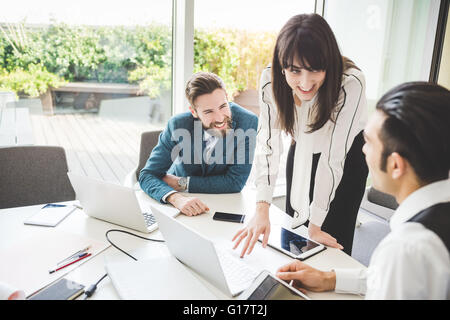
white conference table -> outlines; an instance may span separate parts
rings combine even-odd
[[[120,229],[132,232],[148,238],[162,239],[161,233],[157,230],[149,234],[142,233],[89,217],[81,210],[76,210],[54,228],[24,225],[23,220],[34,213],[42,205],[4,209],[0,210],[0,252],[7,249],[25,237],[36,234],[50,234],[56,230],[79,235],[106,242],[105,234],[108,229]],[[254,191],[246,187],[241,193],[229,194],[188,194],[198,197],[209,206],[210,212],[193,217],[189,217],[181,214],[176,218],[210,239],[220,246],[232,248],[231,238],[244,224],[217,221],[212,219],[214,211],[221,211],[246,214],[246,223],[254,213],[255,202]],[[96,282],[105,274],[105,260],[110,258],[128,260],[132,260],[111,246],[68,273],[64,277],[80,283],[87,287]],[[110,234],[111,240],[121,248],[132,254],[139,260],[143,260],[171,255],[164,243],[157,243],[143,240],[123,234]],[[328,248],[326,250],[306,260],[305,263],[321,270],[328,271],[334,268],[366,268],[362,264],[338,249]],[[265,269],[273,273],[281,266],[292,261],[291,258],[269,247],[264,248],[258,243],[251,254],[244,257],[244,261],[257,270]],[[89,299],[120,299],[108,277],[99,284],[96,293]],[[271,225],[280,225],[289,229],[290,217],[272,204],[270,211]],[[356,295],[339,294],[332,292],[318,293],[308,291],[308,296],[313,299],[362,299]],[[216,288],[196,273],[190,270],[218,299],[230,299],[227,295]],[[139,201],[143,210],[148,210],[150,204],[156,202],[141,191],[136,191]],[[307,229],[303,226],[292,231],[307,236]],[[232,252],[234,256],[239,257],[241,246]],[[16,261],[3,263],[21,263]]]

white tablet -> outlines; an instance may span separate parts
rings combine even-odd
[[[269,246],[293,258],[298,259],[302,261],[326,249],[327,248],[323,245],[310,239],[304,237],[286,229],[282,227],[278,226],[273,226],[270,233],[268,243]],[[263,237],[261,236],[259,239],[261,242]]]
[[[263,270],[253,282],[251,286],[242,293],[239,297],[240,300],[309,300],[311,299],[298,290],[291,286],[285,282],[277,278],[266,270]]]

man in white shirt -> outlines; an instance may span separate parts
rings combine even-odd
[[[280,268],[276,276],[285,281],[294,280],[294,285],[302,290],[323,291],[332,291],[365,295],[365,299],[450,299],[450,181],[449,177],[450,165],[450,92],[446,89],[434,84],[422,82],[411,82],[396,87],[385,94],[377,104],[376,111],[369,121],[364,131],[365,143],[363,150],[371,175],[374,188],[393,195],[400,205],[390,221],[391,233],[385,237],[374,251],[368,269],[337,269],[327,272],[318,270],[298,261],[293,262]]]

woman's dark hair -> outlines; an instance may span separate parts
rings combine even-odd
[[[395,87],[385,94],[376,105],[376,109],[382,111],[386,116],[379,133],[379,137],[383,145],[383,149],[380,166],[382,170],[386,171],[387,158],[395,151],[408,161],[421,181],[427,183],[449,178],[450,162],[450,91],[436,84],[424,82],[408,82]]]
[[[310,132],[318,130],[330,119],[339,97],[343,71],[351,67],[356,68],[353,62],[341,55],[336,39],[329,25],[319,14],[303,14],[292,17],[279,32],[274,51],[272,65],[272,84],[274,97],[278,110],[281,128],[293,136],[296,113],[292,91],[282,73],[283,69],[291,68],[296,57],[304,67],[309,66],[311,70],[326,71],[326,77],[318,93],[317,102],[319,106],[316,117],[310,125]]]

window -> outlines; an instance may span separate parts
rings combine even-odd
[[[347,56],[355,62],[365,74],[367,87],[366,92],[369,104],[372,108],[377,100],[389,89],[403,82],[417,80],[428,81],[429,77],[439,6],[439,0],[363,0],[359,1],[342,0],[338,1],[326,1],[324,16],[335,33],[343,55]]]
[[[238,0],[220,1],[196,0],[194,18],[195,33],[194,38],[194,71],[207,70],[218,74],[226,83],[229,96],[237,102],[258,114],[257,95],[258,82],[262,71],[271,61],[276,38],[279,31],[289,18],[297,14],[314,12],[315,0],[302,1],[292,0],[277,1],[269,0],[256,0],[242,1]]]
[[[195,0],[194,25],[194,71],[209,71],[218,74],[226,84],[229,98],[258,115],[259,111],[257,91],[262,70],[271,62],[275,42],[279,31],[292,16],[303,13],[313,13],[315,9],[315,0],[306,1],[290,0],[277,1],[269,0],[237,0],[221,1]],[[285,166],[287,153],[290,143],[290,138],[286,136],[284,140],[284,154],[281,159],[277,183],[279,187],[275,191],[274,197],[285,193]],[[247,183],[253,187],[253,175],[251,174]]]
[[[130,0],[126,4],[83,0],[71,3],[50,0],[33,3],[18,0],[7,4],[8,20],[3,23],[1,54],[3,63],[0,67],[10,72],[20,69],[31,78],[26,78],[35,91],[25,87],[17,88],[14,84],[2,83],[3,88],[9,86],[21,97],[36,97],[45,89],[38,79],[32,79],[32,73],[38,72],[47,76],[45,84],[56,89],[50,91],[51,97],[44,104],[44,110],[51,113],[71,113],[98,112],[102,101],[117,98],[135,97],[143,94],[150,98],[148,116],[155,122],[164,122],[171,114],[171,57],[172,41],[171,36],[172,2]],[[126,118],[132,112],[122,112]],[[137,117],[142,111],[135,111]],[[113,112],[120,113],[119,109]]]
[[[33,129],[34,143],[44,145],[59,145],[65,148],[70,170],[100,179],[121,183],[127,174],[136,167],[139,151],[140,133],[164,126],[172,114],[172,1],[144,0],[130,0],[125,2],[80,0],[75,2],[66,2],[55,0],[30,1],[16,0],[2,4],[2,19],[0,23],[0,91],[10,91],[18,97],[18,101],[10,101],[8,107],[28,108]]]
[[[445,28],[445,34],[441,60],[438,80],[438,84],[442,85],[443,86],[450,90],[450,19],[447,18],[447,22]]]

